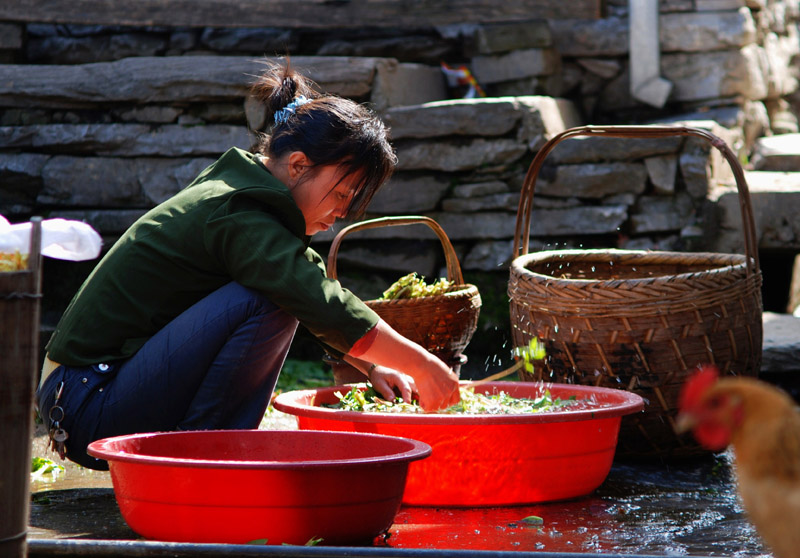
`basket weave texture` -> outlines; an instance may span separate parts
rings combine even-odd
[[[446,292],[436,295],[404,299],[383,300],[379,299],[364,302],[399,333],[417,343],[452,366],[458,366],[462,361],[462,353],[469,343],[477,327],[481,304],[480,294],[476,286],[464,283],[462,272],[454,248],[441,226],[435,220],[422,216],[380,217],[344,227],[335,237],[330,248],[327,265],[330,278],[337,278],[336,261],[340,243],[345,236],[356,231],[380,227],[425,224],[435,232],[443,247],[447,268],[447,279],[454,283]]]
[[[722,140],[702,130],[680,127],[645,127],[610,126],[573,128],[553,138],[539,151],[528,172],[520,201],[508,290],[513,345],[525,346],[534,335],[543,342],[548,353],[544,363],[531,374],[522,373],[521,380],[575,383],[625,389],[639,394],[648,402],[643,413],[623,418],[618,447],[619,456],[665,459],[696,456],[706,453],[690,435],[676,435],[674,424],[680,390],[686,378],[701,364],[715,363],[723,374],[757,376],[760,367],[762,347],[762,316],[761,281],[749,195],[740,164]],[[656,137],[675,134],[705,138],[721,151],[733,168],[741,202],[746,254],[693,253],[621,250],[565,250],[527,254],[532,202],[536,176],[545,156],[560,140],[580,135],[602,135],[608,137]]]

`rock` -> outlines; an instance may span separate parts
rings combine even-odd
[[[43,186],[36,203],[65,207],[81,206],[110,208],[151,207],[163,201],[184,187],[215,160],[210,158],[140,158],[136,159],[101,157],[77,157],[58,155],[48,159],[41,172]]]
[[[243,100],[252,79],[263,67],[263,61],[250,57],[197,55],[170,57],[133,57],[115,61],[70,66],[42,65],[1,65],[0,102],[5,106],[38,107],[71,107],[89,104],[130,102],[135,104],[167,102],[176,103],[218,101],[236,99]],[[364,58],[323,58],[298,56],[291,59],[294,67],[311,78],[324,90],[330,93],[356,98],[369,96],[378,66],[396,64],[392,60]]]
[[[108,209],[93,209],[91,210],[57,210],[51,213],[51,217],[57,217],[71,220],[82,221],[87,223],[104,236],[117,236],[123,233],[139,218],[146,213],[146,209],[120,209],[116,210]]]
[[[627,206],[584,206],[583,207],[560,209],[534,209],[531,221],[533,225],[531,234],[538,237],[605,234],[616,233],[618,229],[627,218]],[[451,240],[462,240],[475,239],[488,240],[493,239],[498,240],[513,237],[516,224],[516,220],[513,215],[507,212],[483,212],[479,213],[454,214],[442,213],[434,217],[446,231]]]
[[[504,139],[490,141],[482,138],[478,138],[459,143],[441,141],[404,143],[397,145],[398,165],[397,170],[440,170],[449,172],[471,170],[487,165],[506,165],[515,161],[522,157],[527,150],[525,146],[516,141]]]
[[[0,50],[9,49],[20,49],[23,45],[23,26],[18,24],[8,23],[0,23]]]
[[[675,190],[675,181],[677,173],[677,155],[665,155],[663,156],[649,157],[645,158],[644,162],[650,180],[654,187],[655,193],[663,195],[672,195]]]
[[[38,151],[53,152],[66,152],[74,154],[101,154],[105,155],[174,157],[208,155],[220,155],[232,147],[248,149],[253,140],[244,127],[219,125],[195,126],[165,125],[154,128],[144,124],[52,124],[27,126],[0,127],[0,148],[34,148]]]
[[[627,18],[614,16],[592,20],[572,19],[554,20],[550,22],[551,30],[555,47],[562,57],[566,58],[595,57],[619,57],[628,55],[628,23]]]
[[[414,241],[381,243],[373,248],[360,246],[354,242],[348,246],[350,236],[346,236],[337,255],[337,273],[359,268],[363,269],[396,272],[398,277],[414,271],[426,277],[430,277],[436,274],[441,248],[437,249],[432,242]],[[360,231],[352,235],[354,241],[362,236]]]
[[[293,52],[297,50],[298,36],[293,30],[282,28],[218,28],[208,27],[203,29],[200,39],[200,44],[215,51],[228,52],[247,52],[276,53]]]
[[[554,164],[567,164],[614,161],[625,161],[660,155],[672,154],[677,152],[683,140],[676,136],[669,136],[661,138],[622,138],[591,136],[574,136],[559,142],[548,156],[547,161]]]
[[[764,336],[761,369],[761,373],[777,373],[781,374],[794,373],[800,373],[800,318],[790,315],[771,312],[764,312],[763,316]]]
[[[0,153],[0,183],[2,187],[0,191],[0,215],[8,217],[17,213],[24,214],[31,214],[39,192],[43,186],[42,177],[42,170],[50,159],[50,156],[38,154],[24,153]]]
[[[461,184],[453,188],[452,197],[465,199],[496,194],[508,193],[509,188],[506,183],[499,181],[484,182]]]
[[[517,50],[523,50],[533,48],[544,48],[552,46],[552,36],[548,22],[544,20],[533,20],[535,21],[485,24],[476,26],[468,39],[464,54],[470,57],[477,55],[495,54]]]
[[[400,106],[388,109],[384,115],[384,121],[390,128],[392,139],[442,137],[457,135],[472,136],[501,136],[512,130],[522,117],[522,106],[513,98],[491,98],[448,100],[410,106]]]
[[[513,241],[509,240],[478,242],[474,244],[472,248],[461,262],[462,270],[467,271],[477,270],[482,271],[495,271],[507,269],[512,259]]]
[[[536,76],[551,75],[556,73],[560,63],[560,56],[558,50],[547,48],[549,49],[534,49],[516,50],[504,55],[484,56],[477,56],[472,59],[472,71],[479,84],[489,84],[526,78]]]
[[[565,197],[574,196],[579,198],[598,199],[606,196],[624,193],[642,194],[646,186],[647,172],[643,163],[612,162],[608,163],[564,164],[556,166],[552,172],[543,172],[537,184],[537,193],[548,196],[558,196]]]
[[[458,213],[465,213],[481,211],[488,211],[501,210],[514,211],[518,208],[520,195],[517,191],[513,193],[504,193],[475,197],[469,199],[457,198],[453,198],[445,199],[442,203],[442,209],[447,212]]]
[[[107,35],[80,37],[51,36],[29,40],[27,44],[27,56],[30,61],[51,64],[81,64],[113,61],[128,57],[143,56],[154,56],[166,49],[167,44],[164,39],[143,33],[120,33],[112,35]]]
[[[653,196],[641,196],[638,200],[635,207],[630,216],[630,232],[635,235],[661,232],[680,231],[690,222],[694,209],[688,194],[679,195],[673,197]]]
[[[448,183],[433,176],[407,176],[403,173],[398,173],[391,178],[389,182],[376,193],[368,208],[371,213],[390,215],[421,214],[436,209],[449,186]]]
[[[400,63],[402,64],[378,64],[370,100],[375,111],[383,111],[390,107],[414,105],[440,100],[447,96],[445,79],[439,68],[420,64]]]
[[[754,170],[767,171],[800,172],[800,133],[778,135],[761,137],[755,143],[751,163]]]
[[[750,193],[752,210],[755,223],[756,242],[760,250],[793,251],[800,251],[800,174],[763,171],[746,171],[745,174]],[[735,189],[728,187],[716,187],[709,194],[709,200],[716,204],[719,230],[715,243],[716,251],[730,253],[744,253],[744,236],[738,195]]]
[[[740,47],[756,42],[757,37],[755,23],[749,9],[743,7],[733,11],[726,11],[706,13],[694,13],[690,12],[663,14],[659,17],[659,27],[660,47],[662,52],[697,52],[722,50]]]

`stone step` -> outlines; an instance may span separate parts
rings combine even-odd
[[[763,324],[764,328],[762,362],[760,373],[761,379],[779,386],[789,392],[796,400],[800,400],[800,318],[792,315],[769,312],[765,312],[763,316]]]
[[[750,195],[756,231],[756,241],[760,250],[791,251],[800,251],[800,172],[758,171],[745,171],[745,177]],[[742,220],[737,189],[726,186],[717,186],[709,194],[709,199],[716,204],[719,230],[714,250],[719,252],[734,253],[744,253],[744,239],[742,231]]]
[[[762,137],[755,141],[751,163],[754,169],[762,171],[795,172],[800,172],[800,133],[789,133]]]

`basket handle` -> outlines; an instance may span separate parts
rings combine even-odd
[[[336,262],[339,247],[344,236],[355,231],[390,226],[401,226],[417,224],[424,224],[429,226],[436,234],[442,245],[446,260],[448,279],[456,285],[464,284],[462,273],[455,251],[449,239],[440,225],[431,218],[423,216],[398,216],[394,217],[384,217],[372,219],[349,225],[338,232],[332,242],[329,252],[327,263],[328,276],[333,279],[337,279]]]
[[[530,225],[536,179],[546,157],[559,142],[566,139],[579,136],[590,136],[624,138],[651,138],[673,136],[694,136],[706,140],[720,151],[732,168],[736,182],[743,225],[747,273],[758,273],[759,263],[754,220],[750,196],[743,170],[735,154],[722,139],[711,133],[701,129],[681,126],[584,126],[569,129],[554,136],[538,151],[528,170],[522,187],[515,230],[512,258],[527,254],[529,249]]]

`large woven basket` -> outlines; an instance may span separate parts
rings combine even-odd
[[[327,264],[328,273],[331,278],[337,278],[336,261],[340,243],[345,236],[357,231],[381,227],[425,224],[435,232],[443,248],[446,261],[447,277],[453,284],[446,293],[430,296],[405,299],[384,300],[378,299],[364,302],[382,317],[387,323],[404,336],[414,341],[453,367],[458,367],[463,360],[463,352],[476,330],[481,306],[481,300],[477,287],[464,282],[459,262],[451,242],[439,224],[432,219],[422,216],[401,216],[377,218],[347,226],[338,233],[331,244]]]
[[[648,402],[644,412],[624,419],[617,452],[620,456],[664,459],[697,456],[705,453],[689,435],[676,435],[674,425],[679,391],[686,377],[702,363],[715,363],[724,374],[757,376],[760,366],[762,346],[761,278],[750,198],[742,169],[735,155],[722,140],[704,130],[668,126],[595,126],[570,129],[552,138],[538,152],[527,173],[519,204],[509,285],[511,329],[514,346],[525,346],[534,335],[544,342],[548,357],[532,374],[523,373],[521,380],[566,382],[619,388],[636,392]],[[615,250],[561,250],[528,254],[531,211],[536,178],[546,155],[562,140],[578,136],[649,138],[672,135],[703,137],[718,149],[733,168],[740,200],[745,241],[745,255],[732,254]]]

